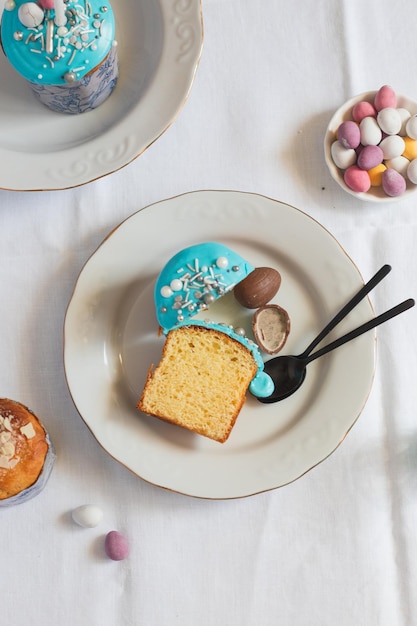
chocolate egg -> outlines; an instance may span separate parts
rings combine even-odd
[[[290,329],[290,319],[286,310],[275,304],[270,304],[262,307],[257,310],[253,317],[252,326],[255,339],[259,347],[265,352],[269,354],[276,354],[282,349],[286,342]]]
[[[260,267],[254,269],[247,277],[235,286],[234,291],[235,298],[240,304],[246,308],[253,309],[259,308],[269,302],[276,295],[281,283],[281,275],[277,270],[267,267]]]

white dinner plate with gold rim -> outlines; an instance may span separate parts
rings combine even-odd
[[[203,42],[203,29],[201,0],[112,0],[116,23],[120,70],[119,80],[115,90],[108,100],[95,110],[76,116],[51,111],[38,102],[23,79],[12,68],[0,49],[0,73],[2,77],[0,97],[0,188],[19,191],[50,190],[69,188],[87,183],[118,170],[129,163],[147,149],[172,123],[184,104],[192,85],[200,58]],[[3,1],[0,10],[0,19],[3,8]]]
[[[289,312],[292,330],[282,353],[300,353],[333,315],[364,284],[360,272],[333,236],[320,224],[298,209],[260,195],[230,191],[199,191],[171,198],[140,210],[125,221],[109,235],[86,263],[77,281],[67,311],[64,327],[64,362],[68,386],[79,413],[98,441],[109,454],[140,477],[156,485],[185,494],[204,498],[223,499],[247,496],[282,486],[295,480],[329,456],[339,445],[360,414],[371,388],[375,363],[375,332],[368,333],[309,365],[306,380],[298,392],[280,403],[264,405],[249,395],[227,443],[220,444],[139,412],[136,407],[150,364],[158,362],[164,339],[159,336],[153,301],[153,284],[164,264],[180,249],[202,241],[219,241],[231,247],[255,266],[269,266],[278,269],[282,276],[282,284],[274,300]],[[333,338],[374,316],[369,299],[365,299],[332,334]],[[252,312],[236,308],[240,317],[238,323],[250,328]]]

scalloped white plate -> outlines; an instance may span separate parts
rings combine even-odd
[[[158,362],[164,340],[159,336],[153,301],[153,284],[164,264],[181,248],[203,241],[219,241],[231,247],[254,265],[276,267],[282,275],[282,284],[274,300],[288,311],[291,319],[291,330],[283,353],[300,353],[335,313],[364,284],[359,271],[332,235],[318,223],[304,213],[288,205],[256,194],[228,191],[200,191],[163,201],[135,213],[110,234],[87,262],[78,279],[67,312],[64,327],[64,362],[68,385],[78,411],[98,441],[109,454],[140,477],[156,485],[188,495],[216,499],[241,497],[280,487],[298,478],[327,457],[337,448],[360,414],[372,385],[375,361],[375,332],[371,332],[310,364],[305,382],[298,392],[280,403],[264,405],[249,395],[227,443],[220,444],[139,412],[136,407],[150,364]],[[333,338],[374,316],[370,301],[366,298],[332,334]],[[252,313],[235,306],[240,318],[231,320],[249,328]]]
[[[38,102],[25,82],[12,68],[0,49],[0,73],[2,77],[0,96],[0,188],[18,191],[51,190],[69,188],[81,185],[111,173],[128,164],[148,148],[173,122],[185,102],[192,85],[199,62],[203,43],[203,26],[200,0],[111,0],[115,15],[120,67],[120,76],[115,90],[108,100],[95,110],[76,116],[52,112]]]

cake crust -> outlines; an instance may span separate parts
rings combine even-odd
[[[4,500],[18,494],[33,485],[41,474],[49,448],[46,431],[34,413],[24,405],[12,400],[4,398],[0,400],[0,500]]]

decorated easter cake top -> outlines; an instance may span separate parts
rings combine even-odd
[[[253,271],[254,267],[245,260],[238,254],[222,244],[210,242],[207,242],[191,246],[179,252],[171,258],[162,270],[157,280],[155,288],[155,302],[157,319],[164,332],[188,321],[198,313],[205,310],[218,299],[230,291]]]
[[[76,83],[103,61],[115,42],[115,24],[113,11],[108,0],[38,0],[38,2],[25,2],[21,0],[5,0],[1,26],[1,42],[5,53],[9,61],[20,74],[31,83],[49,85],[58,85]]]

